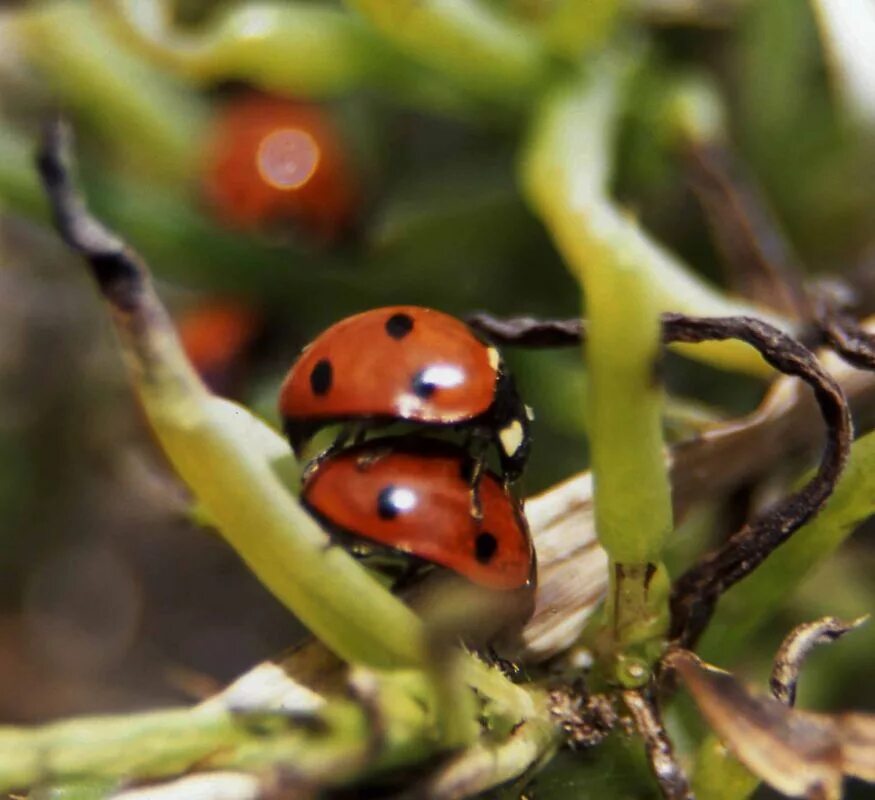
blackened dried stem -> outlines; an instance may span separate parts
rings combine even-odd
[[[86,258],[90,264],[101,291],[115,309],[130,312],[138,310],[140,306],[139,297],[147,280],[148,271],[133,251],[89,212],[72,176],[71,155],[72,132],[68,123],[56,117],[46,125],[36,163],[50,203],[56,229],[66,244]]]
[[[682,767],[675,758],[671,742],[663,724],[658,708],[651,695],[644,690],[627,690],[622,693],[624,702],[632,715],[637,730],[644,741],[649,763],[663,795],[668,800],[693,800],[694,796]]]
[[[672,637],[684,646],[690,647],[698,638],[709,620],[720,595],[748,575],[820,509],[832,492],[848,456],[852,435],[851,417],[842,389],[824,369],[810,351],[788,335],[757,319],[742,317],[717,319],[695,318],[667,314],[663,317],[666,340],[692,343],[730,338],[740,339],[756,347],[766,361],[781,372],[799,377],[811,386],[827,428],[827,439],[819,467],[809,482],[732,535],[720,549],[707,555],[677,580],[672,593]]]
[[[505,318],[497,317],[487,312],[476,312],[466,317],[467,324],[474,330],[497,345],[522,347],[535,349],[563,347],[580,345],[584,341],[586,325],[585,321],[580,319],[540,319],[528,316],[509,317]]]
[[[784,640],[776,655],[770,679],[771,694],[778,700],[791,707],[795,704],[797,685],[801,669],[805,660],[814,648],[818,645],[832,642],[860,626],[868,620],[868,615],[852,621],[846,622],[834,617],[827,617],[797,626]]]
[[[756,348],[767,362],[780,372],[798,377],[811,386],[827,429],[826,445],[817,472],[807,484],[735,533],[720,549],[707,555],[676,582],[672,595],[672,638],[684,646],[692,646],[707,625],[720,595],[749,574],[819,510],[832,492],[847,458],[853,433],[850,413],[841,387],[822,367],[813,353],[793,338],[763,321],[750,317],[696,318],[667,312],[662,317],[664,342],[694,343],[739,339]],[[468,321],[473,328],[496,343],[532,347],[549,347],[578,345],[585,335],[585,322],[581,320],[539,320],[527,317],[501,319],[482,313],[470,317]]]
[[[846,362],[859,369],[875,371],[875,336],[861,328],[856,319],[848,313],[836,308],[822,298],[815,299],[817,325],[825,342]]]

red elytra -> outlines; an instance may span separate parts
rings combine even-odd
[[[204,194],[217,215],[228,225],[247,229],[292,219],[318,238],[334,239],[350,228],[358,206],[359,194],[356,178],[342,139],[325,110],[314,104],[252,92],[231,100],[219,113],[206,146],[202,180]]]
[[[329,530],[392,549],[449,569],[478,585],[495,590],[512,590],[535,586],[535,557],[527,525],[517,500],[504,487],[499,478],[489,471],[482,475],[479,485],[482,519],[471,516],[469,474],[473,462],[467,451],[449,443],[410,437],[373,440],[344,450],[320,462],[305,478],[301,498],[305,506]]]
[[[513,478],[520,472],[528,452],[528,418],[524,407],[496,349],[482,342],[462,321],[436,310],[415,306],[392,306],[359,313],[331,326],[304,350],[287,375],[280,392],[279,409],[292,447],[298,454],[316,431],[331,423],[353,421],[370,426],[401,420],[423,425],[471,427],[496,440],[506,474]]]

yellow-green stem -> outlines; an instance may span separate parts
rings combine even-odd
[[[542,111],[528,158],[526,175],[533,199],[550,221],[577,219],[574,231],[560,222],[556,228],[570,268],[584,290],[589,325],[585,349],[589,380],[587,424],[591,447],[597,534],[613,563],[613,581],[602,644],[617,658],[614,677],[627,685],[637,685],[647,679],[649,663],[656,655],[649,646],[661,637],[667,625],[668,578],[660,562],[664,542],[672,527],[670,490],[663,452],[660,315],[666,302],[650,269],[638,259],[639,250],[627,243],[634,230],[600,194],[608,169],[607,140],[625,72],[621,62],[601,62],[582,84],[553,98]],[[541,168],[559,182],[549,198]]]
[[[566,262],[578,270],[609,256],[622,262],[651,293],[656,309],[705,316],[755,315],[785,330],[792,328],[788,321],[724,295],[693,274],[680,260],[651,239],[630,214],[617,206],[607,194],[611,171],[614,131],[624,90],[631,67],[630,59],[611,52],[594,61],[585,73],[552,91],[537,108],[532,133],[521,163],[521,180],[530,204],[546,224]],[[770,374],[770,370],[753,348],[736,341],[677,346],[687,356],[725,368],[761,375]]]
[[[342,659],[375,667],[415,666],[422,662],[424,651],[423,625],[415,614],[364,570],[344,549],[332,545],[329,538],[284,486],[272,468],[278,437],[244,409],[210,394],[189,363],[168,314],[154,290],[147,266],[83,211],[72,183],[68,131],[59,123],[48,131],[39,160],[41,175],[52,198],[60,230],[86,253],[114,323],[131,379],[154,432],[175,469],[221,532],[263,584]]]
[[[95,0],[100,14],[112,25],[117,37],[164,68],[194,83],[213,83],[223,80],[240,80],[268,90],[299,97],[325,98],[371,86],[391,93],[392,97],[446,111],[457,111],[462,107],[455,92],[426,70],[385,42],[361,20],[342,10],[309,3],[281,2],[274,0],[252,4],[240,2],[216,10],[197,30],[180,30],[173,24],[173,0]]]

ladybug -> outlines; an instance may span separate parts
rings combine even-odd
[[[260,333],[263,323],[256,309],[239,300],[232,298],[224,299],[214,298],[185,311],[178,319],[179,336],[190,361],[204,380],[214,392],[229,393],[237,383],[245,357]]]
[[[319,105],[253,92],[234,97],[219,113],[206,146],[202,178],[203,194],[217,216],[229,226],[249,230],[288,220],[295,220],[316,238],[328,241],[340,238],[353,227],[359,204],[358,182],[347,154],[348,149],[328,113]]]
[[[536,574],[534,549],[520,505],[494,473],[486,469],[480,477],[479,491],[483,514],[477,519],[469,513],[469,482],[475,459],[462,447],[445,441],[410,436],[375,439],[347,448],[325,458],[305,475],[301,496],[302,504],[333,535],[348,538],[353,550],[366,555],[383,552],[401,553],[423,562],[443,567],[479,586],[492,590],[512,590],[534,588]]]
[[[297,455],[317,431],[330,424],[352,423],[361,431],[401,420],[429,427],[466,429],[479,444],[496,443],[505,480],[512,481],[520,475],[529,453],[531,411],[523,403],[498,351],[477,337],[465,323],[440,311],[416,306],[391,306],[363,312],[335,323],[306,347],[288,373],[280,391],[279,409],[291,446]]]

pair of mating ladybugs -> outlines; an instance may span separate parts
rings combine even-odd
[[[535,584],[534,552],[524,516],[508,485],[522,471],[529,449],[529,415],[497,350],[479,339],[464,323],[439,311],[413,306],[396,306],[361,313],[336,323],[305,348],[282,384],[279,405],[286,432],[297,455],[320,429],[338,422],[346,427],[335,445],[314,460],[305,473],[301,501],[328,530],[368,550],[381,548],[448,569],[476,584],[494,590],[528,589]],[[414,434],[363,440],[364,431],[397,422],[414,423]],[[439,429],[465,430],[468,447],[421,434]],[[503,478],[484,468],[486,446],[493,441],[498,448]],[[353,430],[358,443],[344,449],[343,444]]]

